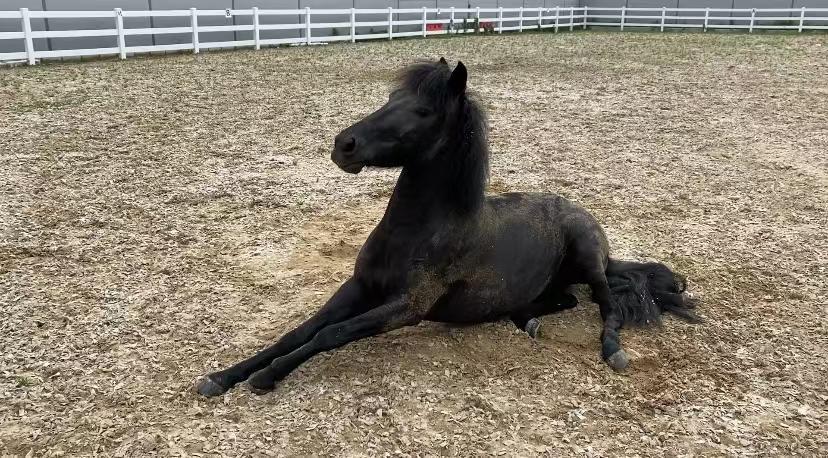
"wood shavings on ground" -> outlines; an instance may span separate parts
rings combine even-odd
[[[825,280],[828,276],[828,129],[828,35],[587,33],[531,34],[381,42],[51,64],[0,70],[0,452],[23,456],[106,456],[480,455],[772,455],[824,456],[828,451],[828,378]],[[384,103],[393,72],[416,59],[442,57],[468,65],[471,85],[489,111],[493,157],[491,191],[556,191],[588,207],[606,226],[616,257],[662,260],[687,275],[707,322],[699,327],[668,318],[661,330],[627,329],[621,335],[633,359],[629,373],[616,375],[599,359],[599,310],[584,297],[579,308],[542,319],[542,337],[534,342],[505,322],[455,329],[431,323],[358,342],[315,358],[262,397],[240,387],[217,399],[202,399],[191,391],[196,377],[256,352],[311,314],[348,274],[359,246],[380,217],[397,172],[370,170],[355,177],[339,172],[328,157],[335,133]]]

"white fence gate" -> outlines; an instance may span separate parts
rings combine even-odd
[[[0,53],[0,61],[22,60],[34,65],[40,59],[68,57],[118,55],[124,60],[128,55],[151,52],[192,50],[196,54],[202,49],[244,47],[259,49],[263,46],[321,43],[420,36],[424,37],[437,34],[517,31],[521,32],[541,29],[570,30],[592,26],[617,27],[623,30],[627,27],[679,28],[722,29],[746,29],[751,33],[759,29],[804,30],[828,30],[828,8],[731,9],[717,8],[603,8],[587,7],[526,8],[484,8],[340,9],[320,9],[272,10],[266,9],[180,10],[128,11],[119,8],[109,11],[33,11],[23,8],[18,11],[0,11],[0,19],[19,19],[20,32],[0,32],[0,40],[23,40],[25,52]],[[55,19],[60,18],[112,18],[112,29],[32,31],[31,19]],[[88,49],[36,50],[33,39],[67,37],[98,37],[111,35],[113,47]],[[146,18],[150,17],[178,17],[190,21],[188,26],[160,28],[124,28],[124,18]],[[141,35],[183,34],[192,35],[191,43],[127,46],[125,37]],[[249,17],[251,23],[246,25],[198,26],[199,17]],[[212,32],[241,32],[252,32],[252,39],[229,41],[201,41],[200,34]],[[303,30],[303,37],[262,39],[261,32],[268,30]],[[302,22],[281,24],[263,24],[259,19],[266,16],[300,16]],[[358,33],[359,27],[386,27],[383,33]],[[313,22],[315,17],[341,17],[341,21]],[[381,20],[357,20],[366,16],[388,18]],[[327,35],[316,35],[317,29],[328,29]],[[418,18],[399,21],[400,14]],[[348,30],[346,34],[332,33],[340,28]],[[400,31],[401,26],[416,30]],[[433,24],[443,25],[435,31]]]

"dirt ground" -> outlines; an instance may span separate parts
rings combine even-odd
[[[461,455],[557,456],[828,455],[828,332],[825,281],[828,276],[828,35],[663,34],[582,32],[571,34],[532,34],[384,42],[67,63],[0,71],[0,454],[57,456],[96,455],[116,456]],[[621,335],[633,361],[627,374],[615,374],[600,360],[598,307],[586,300],[575,310],[544,318],[541,338],[535,342],[506,322],[454,329],[433,322],[364,340],[314,358],[264,396],[253,395],[243,384],[219,399],[202,399],[191,390],[197,377],[250,355],[308,317],[349,273],[358,248],[381,215],[398,172],[372,169],[355,177],[340,171],[328,160],[334,134],[384,102],[393,72],[410,61],[442,56],[468,64],[471,85],[489,112],[493,156],[491,191],[554,191],[582,203],[604,223],[616,257],[662,260],[686,274],[707,323],[695,326],[668,317],[661,329],[626,329]]]

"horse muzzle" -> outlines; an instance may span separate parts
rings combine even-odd
[[[361,159],[357,153],[358,142],[356,138],[343,132],[335,137],[334,148],[331,154],[331,160],[344,171],[354,174],[358,173],[365,167],[365,163]]]

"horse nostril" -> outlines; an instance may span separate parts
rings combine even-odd
[[[356,144],[356,139],[353,137],[348,137],[342,142],[341,146],[341,150],[344,152],[352,152],[355,150]]]

